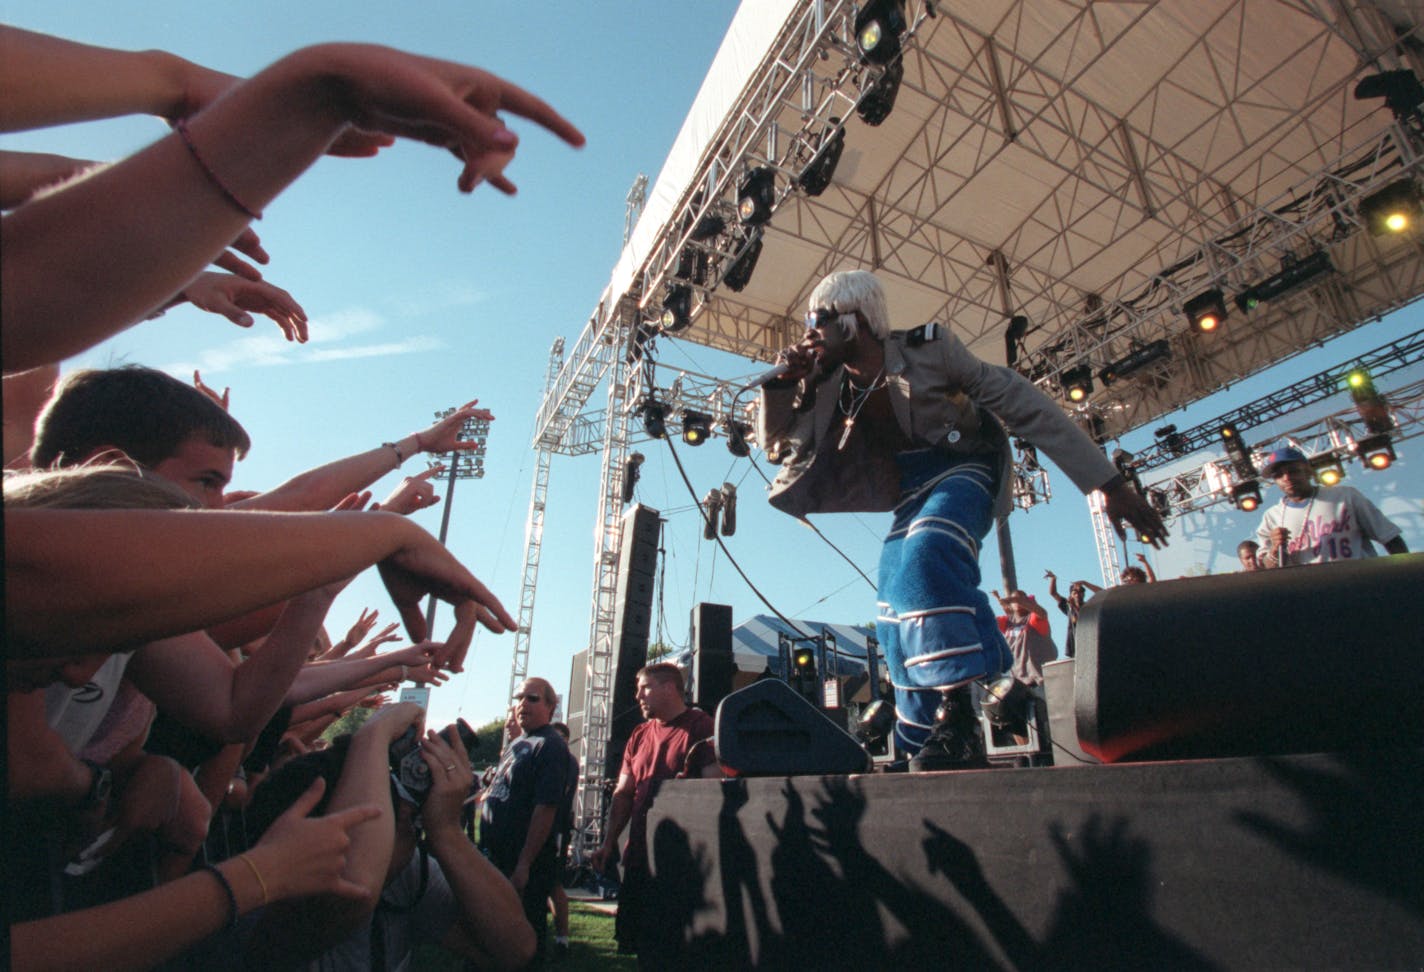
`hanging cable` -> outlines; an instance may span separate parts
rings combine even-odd
[[[799,517],[798,521],[808,527],[862,577],[872,590],[878,590],[877,586],[851,558],[827,537],[813,524],[805,517]],[[751,464],[761,476],[768,486],[772,485],[771,481],[755,462]]]

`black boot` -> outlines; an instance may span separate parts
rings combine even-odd
[[[964,769],[987,768],[988,764],[978,722],[975,716],[969,686],[963,686],[948,693],[936,713],[936,722],[924,746],[909,762],[909,771],[913,773]]]

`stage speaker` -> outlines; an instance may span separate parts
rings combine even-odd
[[[692,611],[692,698],[695,705],[709,713],[713,713],[722,700],[731,692],[735,666],[732,643],[732,609],[729,605],[698,603]]]
[[[1078,742],[1074,705],[1074,685],[1075,659],[1067,658],[1045,663],[1043,667],[1044,679],[1043,686],[1047,705],[1050,736],[1054,750],[1055,765],[1073,765],[1079,763],[1097,764],[1100,760],[1084,751]]]
[[[740,776],[778,776],[847,774],[868,772],[872,760],[859,743],[780,679],[765,679],[727,695],[716,711],[715,734],[718,760],[726,770]]]
[[[1076,627],[1075,718],[1080,746],[1103,760],[1202,758],[1324,752],[1424,744],[1424,629],[1417,611],[1424,585],[1424,554],[1410,554],[1113,588],[1087,602]]]
[[[625,746],[632,731],[643,719],[636,701],[636,674],[646,663],[652,613],[660,520],[659,511],[637,504],[623,514],[613,636],[613,662],[609,744],[603,760],[608,778],[617,779]]]
[[[565,721],[570,731],[570,751],[583,763],[586,756],[585,734],[586,716],[585,710],[586,702],[587,668],[588,649],[575,653],[572,659],[568,693],[565,703]]]

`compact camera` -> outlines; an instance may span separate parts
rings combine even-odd
[[[431,788],[430,770],[422,755],[421,734],[417,726],[413,725],[390,745],[388,754],[391,777],[402,797],[418,805],[422,805]],[[464,719],[460,719],[454,724],[468,758],[472,763],[480,744],[477,735]]]

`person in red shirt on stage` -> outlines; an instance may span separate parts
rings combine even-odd
[[[712,719],[705,711],[685,704],[683,675],[674,663],[655,663],[642,668],[637,675],[637,700],[646,720],[633,731],[626,746],[618,782],[613,794],[603,845],[591,855],[590,864],[601,873],[615,852],[617,841],[626,827],[630,837],[622,855],[623,875],[619,893],[615,934],[620,952],[636,952],[643,909],[642,896],[649,884],[646,832],[648,814],[658,781],[674,778],[717,777],[721,775],[710,742],[715,727]]]

